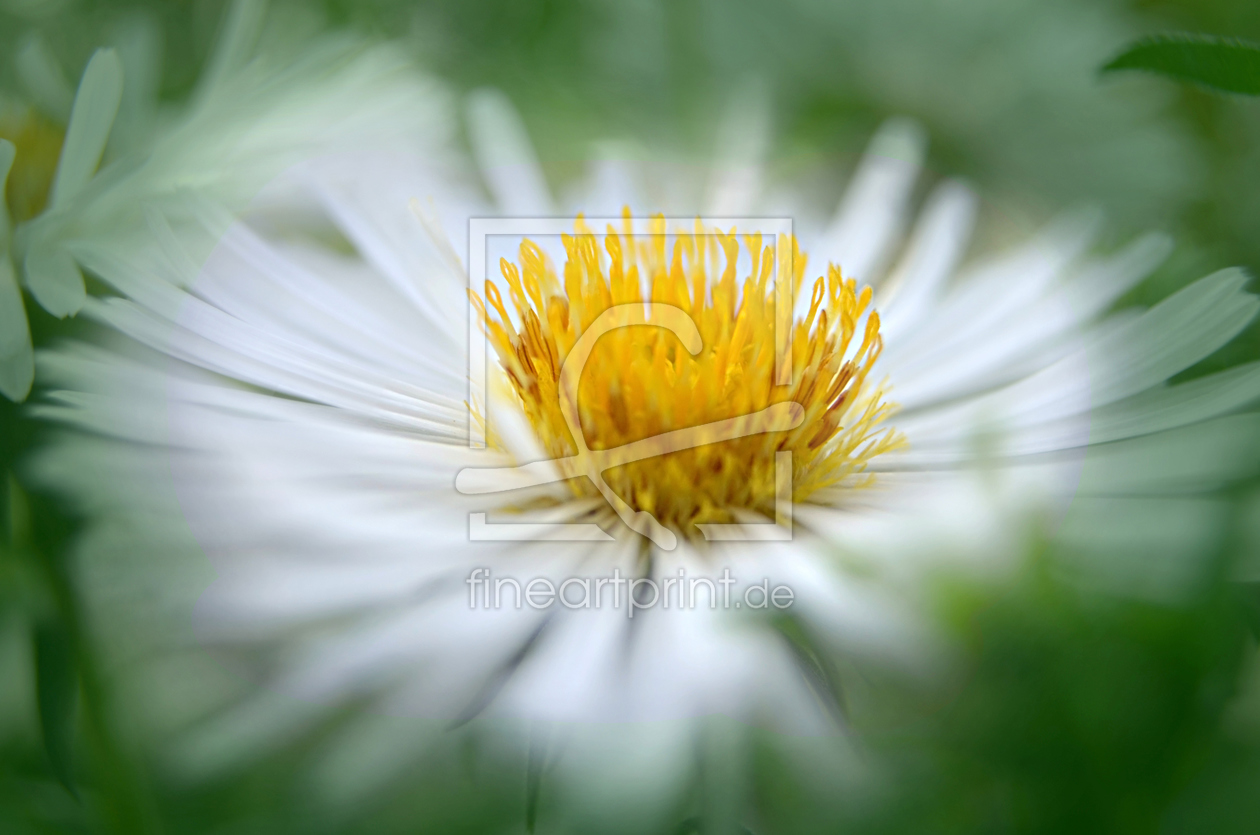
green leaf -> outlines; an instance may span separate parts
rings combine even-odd
[[[34,655],[36,667],[36,682],[40,721],[46,752],[55,775],[69,791],[78,796],[73,779],[72,752],[74,717],[78,692],[78,680],[74,662],[72,641],[68,631],[60,621],[50,621],[37,626],[34,635]]]
[[[1144,39],[1135,43],[1101,69],[1104,73],[1125,70],[1139,70],[1156,73],[1221,91],[1260,96],[1260,46],[1242,41],[1195,34],[1167,34]]]

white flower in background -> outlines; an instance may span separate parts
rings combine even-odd
[[[261,186],[298,161],[312,155],[354,148],[369,140],[375,148],[427,147],[434,156],[448,143],[449,120],[432,116],[445,106],[445,93],[414,75],[398,52],[335,38],[316,43],[294,56],[251,57],[263,23],[265,4],[238,1],[229,8],[219,42],[187,103],[158,111],[155,85],[159,73],[158,35],[145,18],[134,19],[117,33],[118,49],[99,49],[88,62],[67,118],[62,142],[57,127],[29,108],[18,111],[16,129],[24,130],[34,155],[51,150],[56,161],[45,203],[40,194],[37,215],[11,229],[7,221],[0,226],[0,319],[4,336],[0,346],[0,392],[11,399],[24,399],[32,380],[31,342],[18,284],[19,277],[39,305],[59,319],[79,313],[86,296],[82,269],[104,243],[126,251],[152,236],[144,213],[166,212],[168,223],[179,226],[200,199],[213,201],[222,209],[241,211]],[[17,57],[20,71],[35,99],[69,98],[69,91],[55,92],[60,71],[38,39],[32,39]],[[204,215],[195,222],[205,240],[191,247],[202,258],[223,229],[207,228]]]
[[[1210,275],[1147,312],[1107,317],[1108,307],[1161,261],[1168,243],[1153,235],[1103,258],[1088,255],[1095,222],[1071,217],[1013,250],[962,266],[977,200],[960,182],[940,184],[910,223],[923,139],[913,125],[891,123],[877,135],[831,219],[800,219],[799,291],[791,387],[773,387],[772,284],[757,265],[791,252],[790,241],[724,239],[703,258],[656,247],[652,240],[600,234],[553,256],[526,246],[487,322],[500,367],[487,409],[490,450],[471,449],[468,395],[468,277],[462,264],[469,218],[586,215],[791,215],[791,193],[763,197],[764,116],[738,110],[718,158],[702,179],[606,156],[568,204],[556,205],[515,112],[493,92],[472,96],[467,126],[489,203],[440,141],[452,126],[423,83],[399,74],[392,88],[373,70],[290,80],[255,110],[221,114],[220,139],[174,129],[165,148],[192,180],[185,196],[156,199],[124,178],[98,200],[140,213],[146,223],[127,237],[79,239],[69,252],[119,294],[82,303],[110,337],[48,351],[40,369],[59,388],[39,413],[89,430],[43,455],[41,474],[98,509],[150,502],[110,536],[118,563],[96,565],[116,587],[152,583],[174,611],[196,598],[196,636],[176,630],[169,640],[215,647],[266,691],[227,687],[235,709],[205,717],[188,708],[189,745],[204,761],[285,740],[340,705],[372,707],[340,740],[358,752],[332,791],[354,794],[411,759],[449,751],[444,729],[523,719],[561,727],[563,784],[645,797],[669,806],[685,792],[703,717],[722,716],[791,733],[826,736],[843,721],[819,655],[846,652],[913,669],[939,661],[919,608],[932,567],[957,560],[1001,566],[1037,524],[1054,529],[1066,513],[1148,513],[1140,495],[1158,492],[1162,519],[1199,507],[1180,497],[1230,478],[1229,440],[1252,428],[1224,415],[1260,395],[1260,373],[1251,366],[1171,388],[1165,381],[1229,341],[1258,310],[1237,270]],[[600,308],[650,298],[691,312],[704,344],[693,361],[662,331],[622,330],[597,346],[577,400],[588,445],[600,449],[790,401],[804,410],[797,427],[628,465],[608,477],[620,497],[673,532],[673,550],[626,530],[587,483],[548,482],[498,496],[456,491],[460,471],[550,459],[571,452],[553,395],[565,355]],[[791,588],[791,608],[584,607],[470,606],[471,573],[517,579],[721,577]],[[251,164],[250,141],[295,163],[231,225],[220,211],[221,196],[196,174]],[[775,451],[792,450],[795,499],[790,542],[707,542],[695,522],[773,522]],[[599,522],[608,541],[472,541],[472,513],[524,523]],[[185,523],[214,569],[166,588],[146,577]],[[738,747],[708,757],[737,772]]]

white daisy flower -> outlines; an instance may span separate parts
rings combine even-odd
[[[19,282],[42,308],[59,318],[76,315],[85,301],[85,241],[108,241],[123,250],[150,236],[144,212],[166,211],[177,226],[186,195],[195,194],[235,213],[243,209],[261,185],[297,162],[314,154],[358,147],[369,134],[375,148],[424,146],[435,159],[450,138],[439,134],[451,121],[433,114],[447,106],[445,93],[413,73],[399,52],[342,39],[318,40],[294,56],[253,53],[265,16],[264,4],[233,3],[225,17],[222,36],[188,102],[158,111],[154,83],[159,74],[157,36],[146,17],[135,18],[115,32],[119,47],[97,50],[87,64],[62,129],[30,107],[0,106],[0,135],[14,134],[27,161],[15,172],[13,144],[0,138],[0,176],[21,176],[19,216],[10,219],[0,206],[0,382],[0,394],[16,401],[25,398],[33,379],[32,348]],[[54,89],[61,72],[38,38],[30,40],[19,61],[31,90]],[[222,229],[194,249],[201,259]],[[43,98],[71,99],[69,89]]]
[[[1181,433],[1227,440],[1248,427],[1225,415],[1260,395],[1260,372],[1249,366],[1175,387],[1165,381],[1229,341],[1258,310],[1238,270],[1208,276],[1146,312],[1107,316],[1111,304],[1161,262],[1169,244],[1149,235],[1108,256],[1089,255],[1095,219],[1072,216],[1009,251],[965,262],[977,198],[964,183],[944,181],[913,211],[924,139],[913,125],[894,121],[877,134],[831,218],[800,218],[798,239],[677,225],[650,217],[790,217],[792,192],[764,184],[765,118],[741,109],[704,180],[688,183],[676,170],[604,156],[574,199],[557,204],[517,116],[502,96],[482,91],[469,100],[467,130],[489,202],[457,158],[400,149],[397,129],[442,117],[401,115],[366,82],[342,88],[366,114],[396,128],[384,139],[342,124],[360,147],[320,146],[263,192],[241,219],[229,223],[205,188],[173,206],[139,197],[148,236],[78,242],[73,257],[119,293],[82,307],[111,337],[49,351],[40,370],[60,388],[39,413],[91,431],[43,457],[42,477],[107,507],[141,494],[186,525],[213,568],[179,587],[196,600],[193,631],[172,638],[215,649],[263,689],[235,692],[237,708],[198,725],[184,741],[201,762],[282,741],[336,707],[367,703],[372,709],[347,733],[357,757],[350,793],[368,788],[412,758],[449,751],[449,728],[501,729],[520,719],[551,730],[562,793],[609,792],[649,821],[684,802],[697,743],[709,767],[737,774],[742,750],[715,716],[824,740],[844,724],[829,657],[846,652],[910,670],[932,669],[942,655],[921,612],[926,579],[939,564],[1009,565],[1030,530],[1090,531],[1070,514],[1148,513],[1146,494],[1162,494],[1163,517],[1194,506],[1178,498],[1231,476],[1210,450],[1183,459]],[[624,226],[584,230],[563,241],[523,241],[497,276],[472,275],[466,270],[471,219],[623,216]],[[490,358],[485,403],[470,395],[469,319],[484,327]],[[145,541],[162,548],[178,525],[151,517],[116,543]],[[317,84],[292,129],[328,115]],[[607,324],[613,331],[583,347],[584,334]],[[204,234],[220,236],[199,263]]]

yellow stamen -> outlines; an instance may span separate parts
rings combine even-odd
[[[742,282],[736,281],[740,242],[734,230],[679,231],[667,260],[664,217],[652,217],[648,235],[633,236],[628,209],[620,233],[610,224],[601,241],[578,216],[574,235],[562,235],[566,256],[561,279],[539,246],[527,240],[520,247],[519,265],[500,261],[515,318],[511,317],[495,282],[485,282],[486,305],[476,293],[469,293],[514,392],[545,451],[558,460],[578,452],[562,413],[561,367],[580,336],[601,313],[616,305],[666,304],[679,308],[695,322],[704,346],[694,357],[670,329],[641,325],[619,327],[600,336],[585,365],[578,388],[577,410],[587,449],[609,450],[671,432],[757,413],[775,404],[794,402],[803,408],[804,419],[790,429],[717,440],[612,467],[604,475],[608,486],[632,508],[652,514],[665,526],[692,540],[699,538],[698,523],[736,521],[743,510],[775,516],[775,452],[792,452],[792,499],[798,503],[826,488],[867,485],[866,464],[874,457],[905,443],[900,433],[882,425],[894,406],[884,400],[886,388],[867,379],[882,349],[878,313],[871,309],[871,289],[844,277],[834,264],[812,286],[809,313],[791,324],[791,385],[776,386],[776,293],[771,281],[790,281],[793,302],[800,290],[807,260],[790,235],[764,247],[759,233],[742,237],[752,268]],[[598,495],[588,478],[569,481],[578,496]]]
[[[57,167],[63,139],[62,131],[30,108],[14,106],[0,102],[0,138],[7,139],[15,145],[15,157],[3,198],[6,202],[11,220],[15,224],[31,219],[43,211]]]

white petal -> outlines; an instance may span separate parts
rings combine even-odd
[[[1205,493],[1218,490],[1230,482],[1245,479],[1260,466],[1260,415],[1238,415],[1139,438],[1102,445],[1092,450],[1086,460],[1079,490],[1080,495],[1147,495]]]
[[[771,139],[771,106],[768,91],[763,83],[754,82],[737,85],[718,128],[718,142],[709,176],[702,216],[718,218],[736,218],[751,214],[760,191],[765,159]]]
[[[456,271],[442,248],[443,242],[433,241],[408,206],[412,199],[433,199],[436,193],[448,207],[470,199],[465,195],[448,193],[452,189],[440,187],[441,180],[412,155],[376,155],[350,155],[333,163],[328,160],[321,161],[319,175],[304,177],[307,186],[365,259],[424,316],[430,328],[444,333],[451,341],[442,349],[448,351],[466,341],[465,318],[451,313],[466,304],[467,277],[463,269]],[[465,227],[454,248],[465,250],[466,231]],[[454,212],[451,219],[462,216],[464,212]],[[466,211],[471,215],[477,211],[470,206]]]
[[[818,264],[837,263],[846,275],[866,284],[875,284],[904,226],[910,196],[919,172],[926,146],[926,138],[922,129],[909,120],[893,120],[884,124],[869,145],[827,231],[811,255]]]
[[[495,90],[483,89],[470,94],[467,106],[470,137],[480,169],[501,214],[516,217],[548,217],[555,213],[552,199],[532,144],[518,113],[504,94]]]
[[[123,73],[122,65],[114,49],[102,49],[93,54],[86,67],[74,102],[49,199],[51,209],[65,208],[90,180],[104,151],[122,95]]]
[[[75,260],[65,246],[54,240],[39,237],[32,243],[23,265],[27,284],[33,296],[46,311],[59,318],[76,314],[82,307],[86,298],[86,292],[83,277]]]
[[[43,112],[63,123],[68,120],[74,96],[74,91],[47,43],[39,34],[33,32],[23,38],[14,55],[15,68],[28,96]]]
[[[1205,420],[1245,406],[1260,398],[1260,362],[1253,362],[1179,385],[1157,387],[1094,411],[1091,417],[1091,442],[1100,443],[1148,434]]]
[[[629,207],[635,216],[642,217],[660,211],[661,207],[646,204],[642,186],[646,175],[638,161],[638,152],[632,145],[604,142],[595,146],[587,175],[565,204],[568,214],[582,213],[589,217],[619,217],[625,207]]]
[[[907,249],[878,294],[877,305],[881,313],[881,332],[887,344],[896,344],[899,336],[908,335],[936,302],[948,279],[952,276],[968,245],[975,217],[977,198],[973,191],[963,183],[948,180],[934,190],[922,211]]]
[[[1170,245],[1164,236],[1154,235],[1141,238],[1114,256],[1079,266],[1071,281],[1061,282],[1041,297],[995,321],[984,313],[973,316],[956,309],[952,312],[966,320],[957,329],[971,332],[966,340],[946,341],[938,348],[920,353],[918,359],[910,359],[906,352],[898,352],[888,360],[898,401],[906,412],[919,409],[941,399],[957,399],[1008,383],[1047,366],[1079,347],[1076,335],[1118,296],[1151,272],[1165,257]],[[977,318],[988,327],[974,326]]]
[[[23,401],[30,390],[34,374],[34,361],[32,343],[21,293],[16,281],[11,263],[6,254],[0,254],[0,393],[12,401]]]
[[[1047,228],[1034,240],[1009,253],[974,267],[936,308],[931,321],[897,344],[888,344],[886,362],[905,380],[921,366],[929,365],[975,345],[991,348],[998,344],[988,333],[1014,316],[1041,310],[1036,304],[1081,254],[1092,238],[1097,221],[1096,216],[1075,216],[1061,219]]]
[[[1151,387],[1209,355],[1229,341],[1249,323],[1260,309],[1260,301],[1243,289],[1250,279],[1242,269],[1232,268],[1217,272],[1196,282],[1155,306],[1124,332],[1112,336],[1093,350],[1102,360],[1090,379],[1098,403],[1109,403]]]

